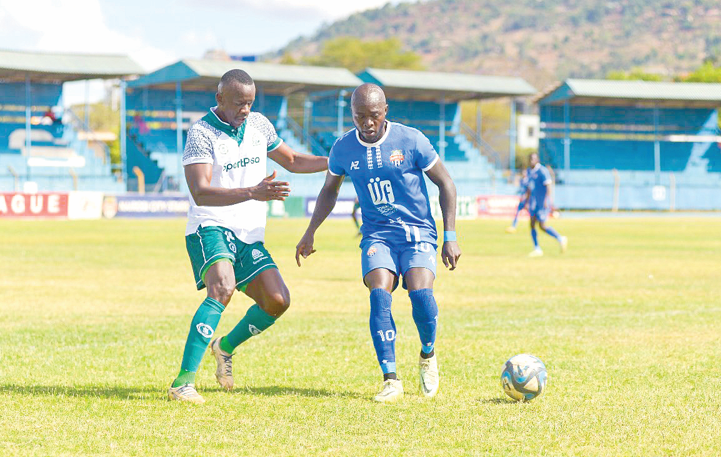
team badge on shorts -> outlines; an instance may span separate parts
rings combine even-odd
[[[367,252],[367,256],[369,257],[373,257],[376,254],[377,250],[375,246],[371,246],[368,250]]]
[[[392,164],[396,166],[400,166],[400,165],[404,160],[404,155],[401,150],[396,149],[392,151],[390,156],[389,159]]]

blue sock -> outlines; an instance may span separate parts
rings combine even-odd
[[[535,248],[537,248],[539,247],[537,237],[537,232],[535,228],[534,227],[531,231],[531,234]]]
[[[213,334],[219,322],[224,306],[219,302],[212,298],[208,297],[201,303],[192,320],[189,333],[186,342],[181,365],[181,374],[193,373],[189,378],[193,378],[198,369],[205,352]],[[176,382],[183,383],[184,379],[176,380]]]
[[[373,289],[370,294],[370,319],[369,321],[371,334],[378,361],[384,374],[396,372],[395,355],[395,349],[396,327],[391,312],[392,295],[383,289]]]
[[[512,226],[515,228],[517,224],[518,217],[521,211],[525,206],[525,201],[521,201],[518,206],[516,214],[515,214]]]
[[[561,237],[552,227],[548,227],[548,225],[545,230],[547,234],[548,234],[553,237],[560,242],[561,238]]]
[[[433,350],[435,341],[438,315],[438,308],[433,293],[433,289],[421,289],[408,292],[412,305],[412,316],[417,327],[422,347],[422,351],[428,355]]]

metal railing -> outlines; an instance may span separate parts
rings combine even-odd
[[[295,120],[288,116],[286,119],[287,126],[293,133],[313,154],[321,156],[328,156],[329,152],[308,132],[305,132],[304,130]]]
[[[497,169],[503,169],[504,167],[499,153],[479,135],[477,134],[475,130],[466,124],[462,122],[460,124],[460,133],[469,138],[475,148],[490,161],[492,161]]]

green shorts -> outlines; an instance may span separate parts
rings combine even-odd
[[[209,267],[219,261],[227,259],[233,264],[237,290],[244,291],[248,284],[259,274],[263,271],[270,268],[278,268],[262,242],[247,244],[239,241],[231,230],[216,226],[207,227],[199,227],[195,233],[186,236],[186,246],[191,262],[197,289],[201,290],[205,287],[204,278]]]

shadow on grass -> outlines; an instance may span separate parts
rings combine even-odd
[[[0,386],[0,393],[14,393],[23,395],[40,396],[94,397],[101,398],[132,400],[147,400],[166,399],[167,395],[166,390],[149,387],[99,386],[54,386],[32,385],[18,385],[6,384]]]
[[[0,394],[6,393],[35,396],[89,397],[128,400],[167,400],[167,386],[157,387],[93,386],[54,386],[32,385],[20,385],[6,384],[0,386]],[[364,398],[360,394],[352,392],[336,391],[330,391],[323,389],[314,389],[283,386],[274,386],[256,387],[249,386],[245,387],[238,387],[230,394],[258,396],[280,396],[325,397]],[[200,392],[226,392],[217,386],[213,388],[199,389]]]
[[[495,398],[490,398],[482,399],[478,400],[482,403],[487,404],[500,404],[504,405],[509,404],[517,404],[518,402],[513,400],[509,398],[499,397],[493,397]]]
[[[287,386],[265,386],[261,387],[247,386],[236,386],[235,390],[231,393],[236,394],[258,396],[290,396],[313,397],[332,397],[355,398],[365,398],[364,396],[354,392],[338,391],[330,391],[323,389],[302,388]],[[218,387],[211,389],[203,389],[206,390],[224,392],[224,390]]]

